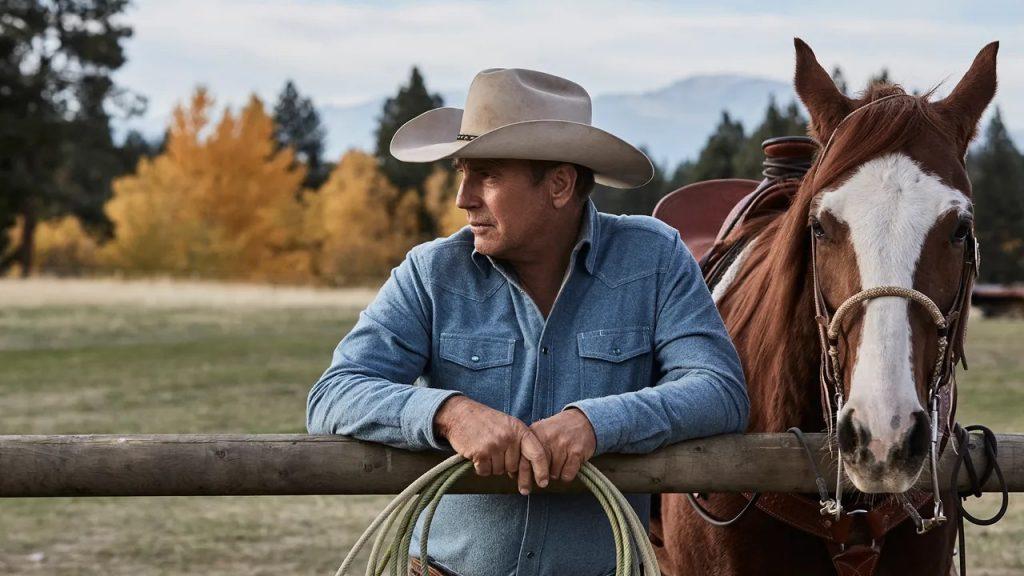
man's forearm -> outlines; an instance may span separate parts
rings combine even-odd
[[[678,379],[661,383],[657,386],[617,395],[587,399],[570,404],[565,408],[576,408],[584,412],[594,428],[597,439],[597,454],[609,452],[634,453],[646,453],[668,444],[691,438],[744,431],[747,423],[749,406],[743,382],[705,370],[693,370]]]

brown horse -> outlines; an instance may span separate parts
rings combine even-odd
[[[909,491],[930,461],[931,435],[930,387],[960,356],[974,255],[971,189],[965,167],[965,154],[981,116],[995,93],[997,42],[984,47],[948,98],[932,102],[929,95],[909,95],[896,85],[873,85],[857,100],[842,95],[805,43],[796,39],[795,89],[811,115],[811,135],[825,145],[784,212],[750,219],[726,238],[724,246],[741,238],[750,239],[713,293],[744,364],[751,404],[750,432],[783,432],[794,425],[806,431],[834,429],[834,447],[841,455],[845,511],[835,518],[818,513],[818,496],[765,495],[749,513],[730,527],[709,526],[680,494],[662,495],[660,524],[652,531],[664,574],[949,574],[954,543],[956,506],[950,494],[943,502],[949,521],[921,535],[893,494],[905,493],[926,519],[932,509],[931,494]],[[741,510],[749,498],[734,494],[709,494],[702,501],[716,516],[727,517]],[[835,339],[826,335],[823,326],[850,297],[876,286],[838,319]],[[953,324],[947,348],[942,346],[947,333],[936,328],[926,300]],[[838,354],[835,365],[821,351],[834,344]],[[835,384],[837,396],[819,391],[819,382]],[[802,511],[786,511],[795,499],[807,504]],[[875,509],[867,525],[854,515]],[[939,421],[946,422],[953,410],[944,408]],[[848,532],[839,537],[833,530],[842,525]],[[948,394],[947,406],[955,405],[955,393]]]

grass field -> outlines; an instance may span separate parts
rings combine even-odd
[[[127,433],[303,433],[305,401],[309,387],[326,367],[334,346],[350,327],[368,293],[290,292],[211,286],[146,291],[138,286],[48,283],[23,284],[0,280],[0,434]],[[332,574],[356,537],[388,499],[383,497],[337,496],[278,497],[29,499],[0,500],[0,574],[116,575],[127,574]],[[1000,432],[1024,430],[1024,322],[973,321],[969,337],[970,371],[961,375],[960,422],[986,424]],[[1015,500],[1011,514],[994,528],[968,527],[971,574],[1024,574],[1024,503]]]

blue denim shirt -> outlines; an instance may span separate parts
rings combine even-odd
[[[651,217],[601,214],[588,200],[564,283],[546,321],[511,269],[475,251],[470,229],[413,248],[334,352],[332,364],[313,387],[307,401],[307,428],[311,434],[339,434],[413,450],[451,448],[433,433],[433,418],[442,401],[460,393],[530,424],[573,406],[586,413],[596,433],[596,453],[645,453],[680,440],[745,430],[749,406],[740,362],[694,260],[674,229]],[[609,521],[592,494],[560,495],[534,492],[530,495],[444,495],[429,533],[430,560],[461,576],[605,575],[614,573],[615,553]],[[649,521],[650,495],[626,495],[645,525]],[[418,522],[413,543],[418,543],[423,522]]]

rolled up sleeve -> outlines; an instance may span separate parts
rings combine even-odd
[[[672,443],[692,438],[745,431],[749,415],[749,402],[740,361],[719,313],[704,282],[698,264],[676,234],[667,271],[660,277],[657,319],[654,334],[654,362],[660,376],[655,385],[631,392],[582,400],[566,405],[565,409],[576,408],[585,413],[594,428],[597,442],[596,454],[609,452],[628,453],[646,453]]]
[[[432,345],[430,327],[432,312],[429,294],[419,273],[414,249],[392,273],[371,304],[360,315],[356,324],[335,349],[330,366],[313,386],[307,398],[307,431],[312,434],[337,434],[411,450],[450,449],[448,443],[434,434],[433,422],[436,413],[443,401],[460,392],[415,385],[429,360]]]

